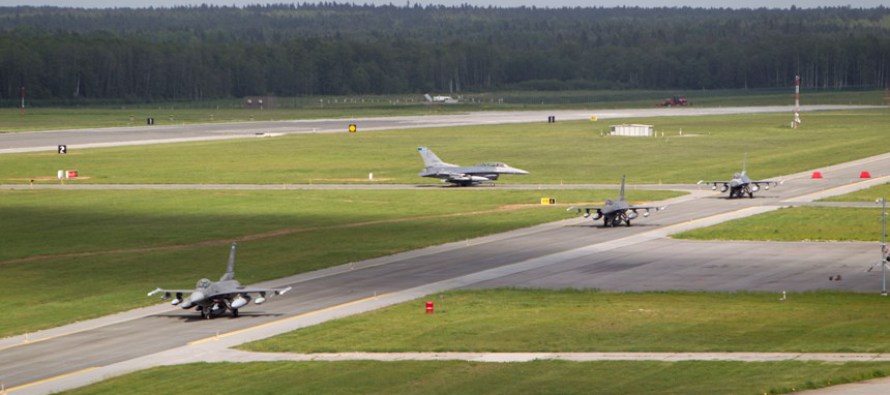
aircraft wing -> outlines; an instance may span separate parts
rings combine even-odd
[[[639,210],[644,211],[659,211],[663,210],[667,208],[667,206],[630,206],[626,208],[628,209],[627,210],[635,211]]]
[[[776,186],[782,183],[782,182],[770,180],[752,180],[748,182],[749,184],[764,185],[762,184]],[[696,183],[699,184],[712,185],[716,187],[722,184],[724,185],[728,185],[732,183],[732,181],[709,181],[701,180]]]
[[[568,207],[566,211],[576,210],[579,213],[584,213],[583,217],[587,218],[592,216],[593,219],[599,219],[604,213],[604,207],[591,206],[577,207]],[[653,211],[660,211],[666,209],[668,206],[630,206],[610,211],[611,212],[622,210],[626,212],[629,211],[635,214],[639,211],[646,218]]]
[[[194,292],[196,290],[192,289],[187,290],[181,289],[168,289],[156,288],[156,289],[148,293],[147,296],[151,296],[162,292],[168,295],[169,297],[169,294],[189,294]]]
[[[602,212],[600,211],[604,208],[603,207],[595,206],[584,206],[580,207],[572,206],[568,208],[567,207],[566,211],[570,211],[575,210],[579,213],[583,212],[588,214],[592,212]]]
[[[282,295],[286,293],[293,288],[289,286],[285,288],[279,288],[275,289],[269,288],[247,288],[239,289],[235,292],[231,292],[230,294],[241,293],[239,294],[252,293],[259,293],[263,294],[267,293],[277,295]]]

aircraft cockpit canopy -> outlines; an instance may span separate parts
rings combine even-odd
[[[200,280],[199,280],[196,285],[196,288],[201,289],[203,289],[207,288],[211,285],[211,281],[209,279],[204,278]]]

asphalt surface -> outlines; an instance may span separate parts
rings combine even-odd
[[[449,115],[388,117],[353,119],[335,119],[233,123],[122,127],[95,129],[80,129],[32,132],[0,133],[0,154],[26,152],[55,151],[59,145],[67,145],[69,151],[86,148],[243,138],[251,138],[289,134],[324,133],[346,133],[349,124],[356,124],[360,133],[377,130],[462,126],[473,125],[545,122],[548,116],[556,116],[558,120],[583,120],[595,115],[599,120],[664,116],[689,116],[786,112],[790,115],[793,108],[789,106],[763,106],[757,107],[695,108],[662,108],[619,110],[569,110],[547,111],[483,112]],[[821,105],[800,107],[803,112],[876,108],[886,107],[867,106]]]

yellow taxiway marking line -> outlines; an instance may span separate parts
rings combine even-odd
[[[63,374],[48,378],[25,384],[5,389],[6,393],[12,392],[44,383],[83,373],[97,369],[99,367],[91,367],[87,368],[73,372]]]
[[[227,337],[274,325],[288,321],[302,318],[324,312],[333,310],[368,301],[389,295],[391,293],[386,293],[340,304],[290,317],[285,318],[254,326],[210,337],[189,342],[188,345],[194,345]]]

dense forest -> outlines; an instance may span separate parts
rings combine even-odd
[[[581,8],[517,8],[418,6],[379,6],[320,3],[231,7],[212,6],[134,9],[82,9],[47,7],[0,7],[0,99],[15,99],[24,85],[30,98],[59,99],[198,100],[256,95],[286,96],[488,91],[502,89],[716,89],[785,87],[793,84],[794,74],[800,73],[803,87],[827,89],[858,87],[882,88],[890,85],[890,8],[857,9],[848,7],[808,9]]]

